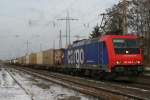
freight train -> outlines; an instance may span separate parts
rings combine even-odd
[[[23,65],[24,66],[29,67],[34,67],[44,69],[48,69],[52,71],[62,72],[64,73],[76,75],[85,75],[102,79],[107,77],[108,78],[115,78],[121,76],[137,76],[142,74],[143,72],[143,62],[142,53],[141,49],[138,44],[138,40],[137,36],[133,35],[105,35],[98,38],[92,39],[87,39],[73,42],[73,44],[63,49],[51,49],[47,50],[37,53],[35,53],[28,55],[15,59],[15,64]],[[13,60],[10,62],[14,62]]]

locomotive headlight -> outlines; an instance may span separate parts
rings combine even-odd
[[[141,64],[141,61],[135,61],[136,64]]]
[[[142,62],[138,61],[136,62],[139,64]]]
[[[121,61],[116,61],[116,64],[121,64]]]
[[[128,52],[130,51],[126,51],[126,54],[130,53]]]

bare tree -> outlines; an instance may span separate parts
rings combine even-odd
[[[150,32],[149,34],[150,30],[150,0],[132,0],[130,3],[129,15],[128,17],[129,23],[129,27],[131,31],[135,33],[141,37],[142,37],[143,41],[143,45],[145,58],[149,61],[150,59],[150,44],[149,46],[150,40],[150,34],[149,36]]]

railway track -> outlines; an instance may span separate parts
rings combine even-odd
[[[142,82],[135,82],[137,81],[134,82],[121,80],[120,81],[116,80],[118,81],[111,81],[111,83],[112,83],[125,86],[128,87],[137,88],[138,89],[145,90],[146,92],[146,90],[150,91],[150,86],[149,88],[150,84],[145,82],[144,83]]]
[[[67,76],[69,75],[64,75],[56,73],[50,73],[46,71],[41,71],[28,68],[22,68],[24,67],[18,68],[20,67],[13,67],[17,70],[21,70],[22,71],[36,76],[42,78],[56,83],[67,87],[78,91],[82,93],[97,97],[101,99],[118,100],[122,99],[123,100],[129,99],[144,100],[149,100],[150,98],[150,90],[147,90],[139,88],[132,87],[125,85],[114,84],[109,82],[103,82],[91,80],[86,79],[77,77]]]
[[[24,89],[24,87],[13,75],[7,68],[3,68],[10,76],[21,89],[29,96],[30,96],[31,100],[34,100],[33,96],[28,90],[27,91],[25,87]]]
[[[117,84],[126,85],[132,87],[139,88],[143,89],[150,90],[150,86],[149,88],[150,84],[150,76],[149,76],[141,75],[143,76],[139,76],[138,79],[132,82],[130,81],[119,80],[118,82],[118,80],[116,81],[113,82]]]

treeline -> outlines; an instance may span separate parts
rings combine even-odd
[[[150,0],[129,0],[131,1],[126,1],[126,3],[122,2],[120,2],[117,4],[116,4],[111,8],[106,9],[105,13],[101,14],[102,16],[102,22],[94,27],[94,28],[90,35],[90,38],[94,38],[100,36],[104,34],[123,34],[124,28],[125,27],[129,28],[128,29],[128,32],[131,33],[138,35],[141,39],[142,43],[141,47],[142,46],[144,50],[144,54],[147,60],[150,61],[150,32]],[[124,20],[125,14],[124,16],[125,6],[127,7],[126,12],[127,23],[125,25]]]

